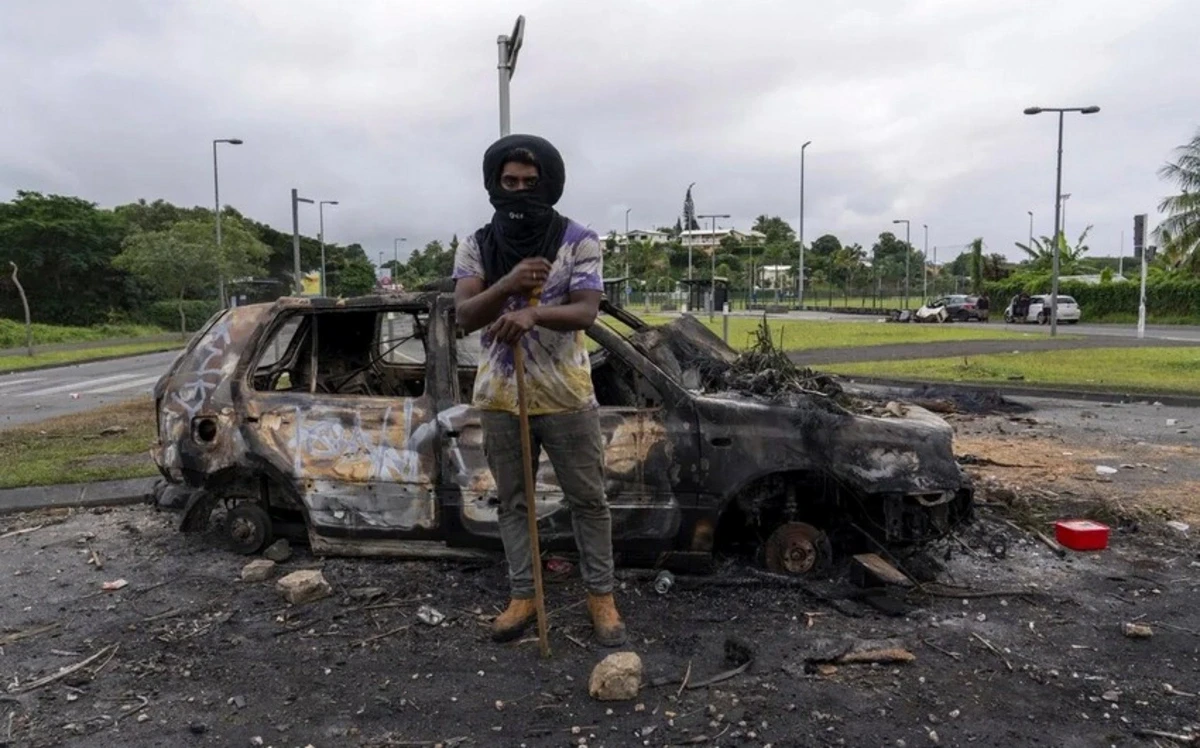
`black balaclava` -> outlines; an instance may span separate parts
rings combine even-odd
[[[484,154],[483,165],[484,184],[495,212],[490,223],[477,231],[475,237],[480,252],[487,285],[491,285],[500,280],[522,260],[533,257],[543,257],[553,263],[565,232],[568,220],[559,214],[553,207],[561,197],[565,182],[565,168],[561,155],[551,143],[537,136],[517,134],[504,137],[494,143]],[[533,154],[540,176],[534,189],[506,191],[499,182],[504,163],[514,160],[511,156],[518,148]]]

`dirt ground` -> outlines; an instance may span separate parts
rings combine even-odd
[[[0,746],[247,746],[825,746],[1164,746],[1200,741],[1200,558],[1194,530],[1171,528],[1166,519],[1200,520],[1200,464],[1196,434],[1200,413],[1149,405],[1105,406],[1034,402],[1032,411],[1020,415],[952,416],[962,454],[980,487],[979,519],[929,553],[944,566],[938,586],[871,599],[837,575],[798,587],[768,579],[734,562],[712,578],[680,578],[668,595],[658,595],[643,575],[625,573],[618,597],[648,680],[635,702],[601,703],[587,696],[588,673],[607,652],[591,643],[578,578],[555,579],[548,587],[553,657],[542,661],[532,640],[500,647],[487,640],[488,620],[505,601],[503,566],[313,558],[302,548],[279,571],[320,567],[336,592],[318,603],[289,607],[270,582],[237,582],[244,558],[214,547],[212,538],[177,534],[171,517],[146,507],[0,518],[0,678]],[[1030,535],[1003,522],[1005,517],[1049,531],[1051,518],[1095,516],[1114,526],[1109,550],[1058,557]],[[886,640],[916,655],[907,665],[814,664],[863,640]],[[725,652],[730,639],[753,652],[750,668],[712,686],[690,687],[732,669]],[[431,605],[447,617],[435,627],[416,616],[420,605]],[[1151,626],[1152,638],[1127,638],[1121,626],[1134,622]],[[128,586],[105,592],[100,585],[120,579]],[[61,667],[87,664],[58,678]],[[104,568],[88,563],[95,551]]]

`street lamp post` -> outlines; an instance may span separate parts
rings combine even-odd
[[[396,283],[396,278],[398,274],[399,262],[399,248],[401,244],[407,241],[405,237],[394,238],[394,259],[392,271],[392,282],[394,286]]]
[[[338,205],[338,201],[331,201],[327,200],[318,202],[319,212],[319,231],[320,253],[321,270],[320,271],[320,292],[322,296],[327,296],[326,275],[326,262],[324,233],[323,214],[323,209],[324,205]]]
[[[625,248],[624,255],[625,255],[624,272],[625,302],[628,306],[630,299],[630,285],[629,276],[630,272],[629,253],[631,248],[631,244],[629,236],[629,215],[632,209],[628,207],[625,211]]]
[[[928,241],[928,225],[923,223],[924,235],[923,274],[923,299],[927,301],[929,299],[928,290],[928,272],[929,274],[928,257],[929,248]]]
[[[509,88],[511,79],[514,75],[517,58],[523,42],[525,20],[522,14],[517,19],[511,34],[507,36],[501,35],[497,37],[498,55],[500,137],[506,136],[511,133],[510,116]]]
[[[1050,334],[1053,338],[1057,333],[1057,314],[1059,281],[1060,253],[1059,248],[1062,229],[1061,217],[1062,149],[1064,115],[1068,112],[1077,112],[1081,114],[1093,114],[1101,111],[1098,106],[1069,108],[1029,107],[1024,110],[1025,115],[1035,115],[1045,112],[1058,112],[1058,128],[1054,226],[1053,243],[1053,260],[1051,302],[1051,327]]]
[[[1032,252],[1033,244],[1033,220],[1034,216],[1033,211],[1027,211],[1029,218],[1029,232],[1028,247]]]
[[[215,218],[215,234],[218,257],[223,264],[221,216],[221,209],[220,205],[217,148],[218,144],[223,143],[233,145],[242,145],[243,140],[235,138],[217,139],[212,140],[213,159]],[[226,305],[226,299],[223,267],[218,271],[219,299],[223,309]]]
[[[698,218],[707,218],[711,219],[711,231],[712,245],[710,249],[710,289],[708,309],[711,321],[715,311],[715,293],[716,287],[715,264],[715,258],[717,246],[715,221],[719,218],[730,218],[730,214],[706,214],[704,215],[697,215]]]
[[[905,269],[904,294],[904,304],[906,311],[909,307],[909,287],[911,246],[910,241],[910,219],[895,219],[892,224],[898,224],[902,223],[906,225]]]
[[[1062,213],[1061,222],[1063,235],[1066,236],[1065,223],[1066,225],[1066,216],[1067,200],[1071,197],[1071,193],[1063,193],[1060,198],[1062,202]]]
[[[799,309],[803,310],[803,302],[805,274],[804,219],[805,191],[805,151],[812,141],[806,141],[801,148],[800,189],[799,249],[799,268],[797,284],[797,305]]]
[[[298,204],[302,202],[312,204],[314,200],[299,197],[297,188],[291,188],[291,202],[293,229],[293,253],[295,284],[296,295],[302,295],[303,289],[300,248],[300,237],[298,225]]]

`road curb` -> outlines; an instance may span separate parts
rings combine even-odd
[[[145,501],[152,495],[154,486],[161,478],[153,477],[86,483],[64,484],[0,490],[0,515],[51,508],[79,508],[136,504]]]
[[[1122,404],[1135,403],[1160,403],[1166,406],[1200,408],[1200,396],[1147,392],[1116,392],[1016,386],[999,383],[993,384],[970,383],[945,380],[894,379],[870,377],[839,377],[851,383],[906,389],[913,389],[926,386],[941,386],[977,392],[998,392],[1004,395],[1016,397],[1028,397]]]
[[[150,349],[132,353],[91,358],[75,361],[42,364],[14,369],[5,369],[0,371],[0,375],[16,374],[58,368],[62,368],[111,361],[179,350],[183,348],[186,343],[179,345]]]

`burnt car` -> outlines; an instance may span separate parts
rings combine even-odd
[[[182,509],[181,529],[205,529],[218,506],[226,510],[223,532],[234,549],[253,554],[281,533],[306,538],[316,554],[440,556],[455,550],[500,548],[494,483],[483,454],[479,415],[471,406],[479,334],[459,336],[451,295],[433,292],[345,299],[295,298],[225,310],[210,320],[154,387],[159,437],[152,454],[167,482],[159,502]],[[754,551],[772,569],[799,574],[824,567],[841,536],[894,545],[940,536],[970,515],[973,489],[952,453],[952,431],[946,422],[917,406],[889,419],[856,414],[821,394],[795,396],[784,404],[736,392],[706,390],[707,373],[733,362],[737,354],[691,316],[657,328],[604,302],[602,318],[590,329],[592,372],[605,439],[607,493],[613,511],[613,541],[619,564],[705,570],[718,550]],[[537,473],[537,510],[543,547],[572,549],[571,520],[552,468],[544,456]]]

